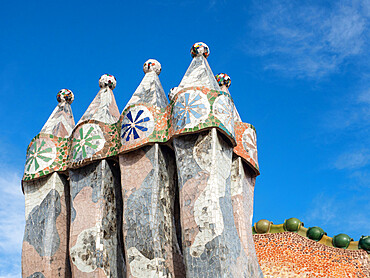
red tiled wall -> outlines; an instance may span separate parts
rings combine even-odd
[[[254,237],[256,251],[259,262],[265,278],[280,277],[288,278],[291,277],[328,277],[332,278],[353,277],[362,277],[366,278],[370,277],[370,261],[369,256],[364,250],[347,250],[326,246],[292,232],[283,232],[285,233],[263,234],[255,234]]]

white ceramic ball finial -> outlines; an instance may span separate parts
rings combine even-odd
[[[108,74],[104,74],[100,77],[99,82],[100,89],[101,88],[109,87],[112,91],[116,86],[116,78],[112,75]]]
[[[193,58],[199,56],[203,55],[206,59],[209,56],[210,52],[209,48],[206,43],[200,42],[196,42],[192,47],[190,53],[191,51],[191,55]]]
[[[147,73],[153,71],[158,75],[161,73],[161,65],[157,60],[153,59],[149,59],[144,63],[143,68],[144,73]]]
[[[59,103],[63,102],[68,102],[66,103],[72,104],[74,100],[74,95],[72,91],[67,89],[61,89],[57,94],[57,100]]]

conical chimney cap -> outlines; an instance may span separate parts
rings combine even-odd
[[[190,52],[193,58],[191,63],[179,85],[177,91],[180,91],[185,88],[192,87],[204,87],[215,90],[219,91],[220,88],[208,63],[206,58],[209,56],[210,52],[209,48],[206,44],[202,42],[198,42],[193,45]]]
[[[112,90],[116,87],[116,79],[113,75],[105,74],[100,77],[99,82],[100,89],[98,93],[84,114],[79,121],[78,124],[84,121],[89,120],[94,120],[102,122],[108,124],[112,124],[116,123],[119,119],[120,115],[115,99],[114,95]]]
[[[57,101],[59,102],[57,106],[54,110],[49,118],[43,127],[40,133],[50,134],[59,137],[68,137],[70,136],[75,125],[74,118],[72,112],[71,105],[74,99],[74,95],[72,91],[67,89],[61,89],[57,94]]]
[[[126,108],[131,105],[137,104],[141,104],[153,106],[160,108],[164,108],[168,105],[168,101],[158,76],[161,71],[161,64],[157,60],[153,59],[149,59],[144,63],[143,68],[145,75],[126,106]]]

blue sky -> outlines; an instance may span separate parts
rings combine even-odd
[[[331,236],[340,233],[347,233],[357,241],[362,234],[370,234],[370,88],[369,39],[370,1],[176,1],[162,0],[157,1],[62,1],[29,1],[3,2],[0,11],[0,89],[1,96],[0,109],[0,269],[0,277],[20,277],[20,255],[24,224],[24,200],[20,188],[26,149],[31,139],[38,133],[56,105],[56,93],[63,88],[71,89],[76,96],[72,107],[76,123],[98,91],[98,79],[104,73],[114,74],[117,79],[115,98],[121,111],[143,77],[142,65],[149,58],[158,59],[162,65],[161,82],[166,92],[178,85],[191,61],[190,50],[193,43],[203,41],[209,45],[211,52],[208,60],[214,73],[224,72],[230,75],[232,82],[230,90],[243,120],[256,126],[261,173],[256,182],[254,221],[266,218],[278,224],[290,217],[298,217],[307,226],[320,226]]]

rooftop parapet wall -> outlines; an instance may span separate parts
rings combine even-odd
[[[254,239],[256,252],[259,263],[265,278],[292,277],[352,277],[361,278],[370,277],[370,258],[364,250],[353,250],[337,248],[320,243],[300,235],[299,233],[283,231],[278,233],[254,234]]]
[[[342,233],[331,237],[327,236],[327,234],[322,228],[318,227],[313,227],[305,228],[303,222],[296,218],[288,218],[283,224],[279,224],[275,225],[270,221],[264,219],[256,222],[252,228],[253,234],[265,234],[274,233],[295,232],[301,236],[317,242],[326,246],[339,248],[343,249],[354,250],[363,250],[370,254],[370,236],[363,236],[357,241],[353,241],[353,239],[347,235]]]

